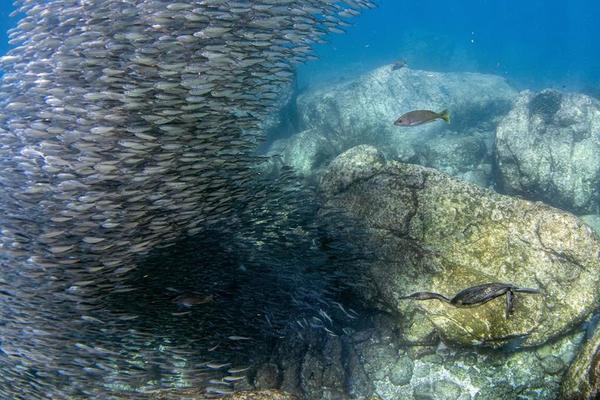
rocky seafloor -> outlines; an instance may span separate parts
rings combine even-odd
[[[275,232],[288,226],[293,212],[276,213],[278,225],[255,240],[254,232],[237,232],[244,240],[222,244],[221,253],[210,238],[206,245],[182,244],[149,260],[139,274],[144,290],[115,300],[159,333],[175,321],[173,337],[184,336],[188,342],[224,353],[223,336],[239,340],[241,367],[224,364],[222,376],[203,378],[183,360],[171,382],[159,377],[165,371],[147,371],[143,353],[137,361],[145,376],[140,387],[119,387],[124,399],[205,399],[219,397],[232,400],[425,400],[596,399],[600,385],[600,329],[596,326],[600,294],[600,156],[600,101],[584,95],[551,90],[518,92],[500,77],[470,73],[443,73],[382,67],[356,79],[287,96],[286,114],[273,117],[267,128],[276,135],[279,126],[295,126],[295,134],[272,141],[266,152],[272,157],[259,168],[264,177],[295,171],[309,187],[316,186],[321,220],[332,220],[331,209],[348,225],[331,244],[321,237],[320,248],[351,242],[356,259],[340,248],[322,253],[335,258],[329,261],[349,286],[328,294],[337,276],[329,271],[298,272],[292,263],[305,258],[308,271],[321,264],[320,254],[309,240],[292,250],[285,241],[278,245]],[[537,293],[504,293],[476,306],[460,307],[440,301],[404,298],[415,292],[435,292],[450,298],[467,288],[494,282],[535,289]],[[401,113],[418,108],[451,111],[451,123],[438,122],[410,128],[395,127],[392,123]],[[189,292],[211,293],[213,297],[198,306],[177,308],[168,289],[182,273],[189,280]],[[255,318],[264,303],[279,314],[272,323],[302,316],[290,326],[272,327],[269,318]],[[260,243],[260,251],[237,249],[244,257],[226,261],[230,248],[246,242]],[[284,259],[286,254],[290,263],[267,271],[253,257]],[[283,195],[271,204],[266,193],[262,211],[281,208]],[[303,294],[313,304],[310,312],[302,312],[298,300]],[[276,191],[303,192],[296,186],[283,186]],[[283,293],[290,294],[291,304],[282,303]],[[273,337],[258,339],[270,328]],[[263,189],[273,197],[275,186]],[[294,238],[307,236],[293,229]],[[259,319],[261,327],[249,331]],[[295,117],[287,120],[291,108]]]
[[[340,209],[366,231],[359,244],[370,256],[355,279],[365,282],[348,295],[348,302],[361,312],[361,317],[336,318],[328,329],[310,328],[274,345],[272,355],[249,374],[247,384],[255,388],[277,388],[307,399],[595,399],[600,387],[600,349],[596,316],[600,299],[600,155],[600,101],[587,95],[550,90],[518,92],[500,77],[471,73],[443,73],[382,67],[352,80],[313,89],[299,95],[294,105],[297,133],[274,141],[267,153],[280,156],[265,171],[290,165],[309,182],[319,186],[323,204]],[[505,295],[474,307],[459,307],[436,300],[418,301],[401,297],[420,291],[440,293],[450,298],[464,289],[489,282],[503,282],[519,287],[539,289],[539,293],[514,293],[512,313],[507,316]],[[419,109],[450,110],[451,123],[438,122],[405,129],[391,124],[402,112]]]

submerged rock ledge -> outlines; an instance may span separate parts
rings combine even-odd
[[[411,342],[427,342],[434,333],[440,335],[446,342],[464,346],[481,345],[492,347],[513,346],[537,346],[562,336],[579,325],[598,306],[600,299],[600,241],[590,228],[573,215],[538,202],[532,202],[503,195],[462,182],[439,171],[419,166],[385,161],[374,147],[358,146],[338,156],[324,173],[321,186],[329,205],[339,207],[371,232],[363,244],[376,255],[376,260],[367,266],[370,285],[363,295],[384,309],[398,314],[398,323],[404,327],[404,340]],[[458,308],[437,300],[419,301],[400,299],[406,295],[421,291],[437,292],[450,298],[465,288],[489,282],[502,282],[521,287],[538,288],[541,294],[517,293],[513,313],[508,319],[504,317],[505,300],[502,296],[476,307]]]
[[[297,102],[298,132],[292,137],[275,141],[270,150],[272,154],[281,154],[284,162],[294,167],[297,172],[309,177],[326,167],[329,162],[341,153],[357,145],[368,144],[375,146],[387,156],[403,162],[410,162],[440,169],[452,175],[483,186],[491,185],[494,156],[494,137],[496,126],[510,109],[517,93],[502,77],[475,73],[450,73],[416,70],[405,68],[394,71],[388,64],[351,80],[311,90],[298,96]],[[450,109],[451,123],[438,122],[407,128],[394,126],[393,121],[403,113],[416,109],[430,109],[439,111],[445,108]]]
[[[585,95],[576,93],[563,93],[553,90],[545,90],[538,93],[527,91],[522,92],[515,102],[511,111],[499,124],[496,135],[496,149],[499,186],[503,192],[510,194],[518,194],[578,213],[598,213],[600,197],[600,159],[597,155],[600,151],[600,101]]]

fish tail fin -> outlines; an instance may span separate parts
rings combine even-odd
[[[450,123],[450,115],[448,110],[446,109],[439,113],[439,117],[445,121],[445,122]]]

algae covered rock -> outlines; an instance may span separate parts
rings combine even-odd
[[[416,136],[422,136],[429,133],[460,129],[494,127],[496,118],[509,110],[513,99],[516,93],[503,78],[497,76],[473,73],[447,73],[417,70],[405,68],[393,72],[387,65],[352,80],[306,92],[298,97],[298,111],[301,127],[317,129],[339,139],[347,148],[360,143],[379,143],[384,145],[393,144],[407,132]],[[398,116],[415,109],[450,110],[452,122],[449,126],[442,122],[422,125],[406,130],[392,125]]]
[[[267,390],[265,391],[258,391],[242,392],[238,393],[226,398],[229,400],[295,400],[299,399],[295,396],[284,392],[273,390]]]
[[[484,132],[465,135],[444,135],[432,140],[422,142],[415,147],[415,155],[411,162],[440,170],[463,180],[486,188],[492,184],[492,161],[493,137]]]
[[[580,400],[597,399],[600,395],[600,326],[596,326],[594,333],[581,348],[578,354],[565,375],[561,390],[561,400]]]
[[[321,184],[329,205],[338,206],[370,232],[363,243],[376,257],[367,267],[371,287],[362,294],[370,300],[399,315],[399,323],[406,327],[413,325],[419,315],[426,315],[425,328],[413,327],[413,332],[422,332],[423,337],[431,334],[427,322],[447,342],[463,345],[510,346],[536,346],[562,335],[583,321],[597,306],[600,299],[600,241],[588,226],[570,214],[545,205],[498,194],[460,181],[438,171],[414,165],[391,162],[382,165],[382,157],[374,156],[376,149],[363,146],[340,155],[324,174]],[[406,295],[421,291],[436,292],[450,298],[463,289],[491,282],[501,282],[517,286],[540,289],[540,294],[516,293],[513,315],[505,317],[505,295],[478,306],[461,308],[436,300],[419,301],[402,299]],[[365,164],[365,159],[375,160],[373,164]]]
[[[576,350],[582,339],[584,333],[576,332],[542,346],[511,352],[493,350],[474,347],[464,348],[451,348],[439,343],[435,346],[429,346],[429,352],[418,351],[424,346],[408,346],[399,342],[393,332],[380,327],[370,336],[364,337],[364,332],[356,333],[357,340],[350,340],[363,365],[367,376],[373,383],[375,392],[384,400],[448,399],[469,400],[485,400],[532,399],[556,400],[560,387],[562,376],[575,355]],[[554,374],[546,373],[546,359],[551,355],[560,362],[560,370]]]
[[[221,397],[224,400],[299,400],[297,396],[276,390],[258,390],[256,391],[244,391]],[[152,400],[179,400],[183,399],[192,400],[206,400],[216,398],[212,395],[206,395],[203,390],[193,389],[183,389],[181,390],[170,390],[158,391],[150,395],[148,398]]]
[[[537,93],[524,91],[516,101],[512,110],[502,121],[497,128],[496,141],[499,185],[505,193],[518,194],[556,206],[579,213],[597,213],[600,199],[600,101],[584,95],[562,93],[552,90],[547,90]]]

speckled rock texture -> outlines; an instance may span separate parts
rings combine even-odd
[[[182,389],[180,390],[159,390],[153,393],[148,394],[143,397],[136,395],[130,398],[136,399],[161,400],[202,400],[215,399],[214,395],[209,396],[201,389]],[[276,390],[259,390],[255,391],[244,391],[220,397],[223,400],[299,400],[297,397],[291,394]]]
[[[452,348],[437,339],[428,345],[416,345],[403,343],[398,325],[392,316],[370,312],[361,323],[362,327],[357,330],[344,326],[345,332],[336,337],[320,334],[318,330],[307,332],[303,331],[304,341],[284,340],[274,354],[274,361],[282,366],[281,374],[286,377],[277,387],[293,393],[303,400],[335,399],[340,400],[415,400],[419,399],[494,400],[528,399],[533,400],[557,400],[562,378],[584,336],[584,332],[575,332],[543,346],[511,352],[485,349],[475,347],[463,348]],[[326,369],[337,371],[326,380],[321,372],[307,374],[306,371],[322,371]],[[309,355],[316,352],[322,352],[317,358]],[[333,352],[320,349],[342,349]],[[342,320],[335,324],[346,325]],[[332,386],[337,388],[335,392],[331,391]]]
[[[303,330],[301,336],[291,335],[281,342],[271,354],[271,359],[258,367],[253,382],[254,387],[261,389],[265,388],[265,376],[271,374],[279,378],[268,383],[269,387],[283,390],[295,394],[303,399],[340,400],[347,400],[351,399],[350,395],[354,392],[348,385],[349,377],[353,376],[353,383],[359,386],[360,393],[369,392],[370,383],[356,374],[349,373],[356,366],[349,356],[350,347],[343,337],[333,337],[318,329]]]
[[[317,130],[309,129],[295,134],[289,138],[275,141],[270,148],[269,155],[279,155],[285,163],[293,167],[296,172],[303,176],[310,176],[316,173],[321,167],[326,166],[328,162],[338,154],[338,150],[330,141],[328,137]]]
[[[243,392],[237,393],[231,396],[225,399],[232,400],[297,400],[297,397],[283,392],[272,390],[268,390],[264,391],[248,392]]]
[[[561,400],[590,400],[600,398],[600,325],[597,325],[592,336],[588,339],[579,351],[575,359],[565,375],[561,392]]]
[[[381,308],[397,315],[406,342],[428,343],[438,334],[448,343],[462,346],[511,347],[537,346],[559,337],[575,328],[598,306],[600,298],[600,241],[588,226],[571,214],[545,205],[498,194],[460,181],[433,169],[395,162],[382,162],[375,149],[363,146],[340,155],[323,175],[321,187],[329,205],[339,207],[369,230],[364,245],[375,254],[375,260],[366,265],[371,285],[362,295]],[[513,315],[505,317],[505,295],[475,307],[461,308],[436,300],[421,301],[402,299],[405,295],[422,291],[436,292],[451,297],[463,289],[490,282],[502,282],[521,287],[538,288],[541,294],[516,293]]]
[[[498,126],[496,139],[499,188],[505,193],[522,195],[530,199],[541,200],[549,204],[581,214],[598,213],[600,197],[600,109],[600,101],[581,94],[563,93],[551,90],[545,90],[538,93],[527,91],[521,93],[513,108]]]
[[[351,80],[319,88],[300,95],[297,101],[298,133],[290,138],[276,141],[271,148],[271,154],[281,154],[285,163],[295,167],[301,174],[308,175],[317,173],[335,157],[344,151],[359,144],[375,145],[389,158],[439,168],[451,174],[481,185],[489,185],[492,175],[494,134],[497,124],[510,109],[516,93],[501,77],[470,73],[442,73],[407,69],[392,71],[391,66],[387,65]],[[401,114],[416,109],[430,109],[438,111],[446,108],[450,110],[451,125],[440,121],[413,127],[397,127],[392,124]]]

